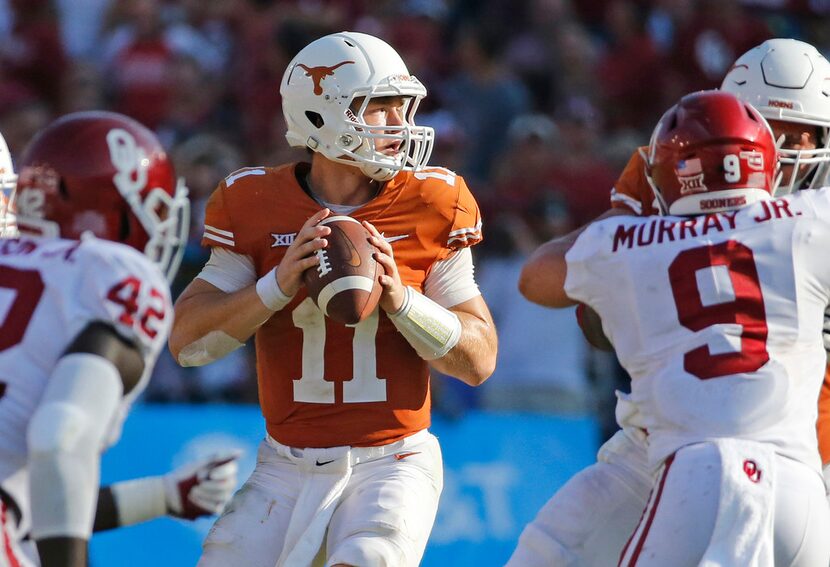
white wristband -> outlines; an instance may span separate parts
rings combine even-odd
[[[407,286],[405,300],[400,310],[393,314],[388,314],[389,318],[398,330],[424,360],[434,360],[443,357],[458,343],[461,335],[461,324],[456,314],[411,288]]]
[[[163,479],[160,475],[135,479],[117,483],[109,486],[116,504],[120,526],[126,526],[149,520],[166,515],[168,513]]]
[[[293,298],[288,296],[280,289],[276,276],[277,267],[274,267],[257,281],[256,287],[256,291],[263,304],[269,309],[273,311],[278,311],[285,307]]]

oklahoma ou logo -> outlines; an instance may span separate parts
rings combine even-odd
[[[744,472],[747,476],[751,482],[756,483],[760,482],[762,475],[762,471],[753,460],[746,459],[743,464],[743,468]]]
[[[306,72],[305,76],[311,77],[314,85],[313,93],[318,96],[322,94],[323,90],[321,84],[322,80],[329,76],[333,76],[336,69],[347,64],[354,64],[354,61],[344,61],[330,67],[324,66],[309,67],[301,63],[296,64]]]
[[[114,128],[107,133],[106,139],[110,153],[111,161],[116,170],[112,180],[123,196],[141,192],[147,184],[149,161],[144,150],[137,143],[134,137],[128,131],[118,128]]]

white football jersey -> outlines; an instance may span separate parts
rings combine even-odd
[[[80,241],[20,238],[0,240],[0,483],[27,513],[27,426],[57,362],[76,336],[92,321],[108,322],[123,336],[136,344],[143,354],[145,369],[139,384],[123,398],[119,411],[110,427],[108,446],[116,441],[131,403],[144,389],[156,360],[168,336],[173,314],[168,284],[160,271],[146,256],[128,246],[93,238]]]
[[[569,297],[588,304],[601,315],[604,330],[632,379],[632,401],[638,406],[649,435],[649,459],[654,465],[686,444],[722,437],[736,437],[773,443],[779,453],[820,469],[816,437],[817,401],[826,361],[822,338],[824,312],[830,302],[830,188],[758,203],[740,210],[689,218],[667,217],[614,217],[587,227],[567,254],[566,290]]]

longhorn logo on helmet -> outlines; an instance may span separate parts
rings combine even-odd
[[[296,65],[306,71],[306,76],[311,77],[314,85],[313,93],[318,96],[322,94],[323,90],[321,84],[322,80],[329,76],[333,76],[335,70],[341,66],[348,64],[354,64],[354,61],[344,61],[330,67],[324,66],[309,67],[301,63]]]

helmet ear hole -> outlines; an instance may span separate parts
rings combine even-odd
[[[319,129],[323,127],[325,123],[323,117],[319,113],[311,111],[305,111],[305,116],[309,121],[315,128]]]
[[[670,118],[670,120],[668,126],[668,130],[670,131],[676,129],[678,124],[677,112],[673,112]]]

